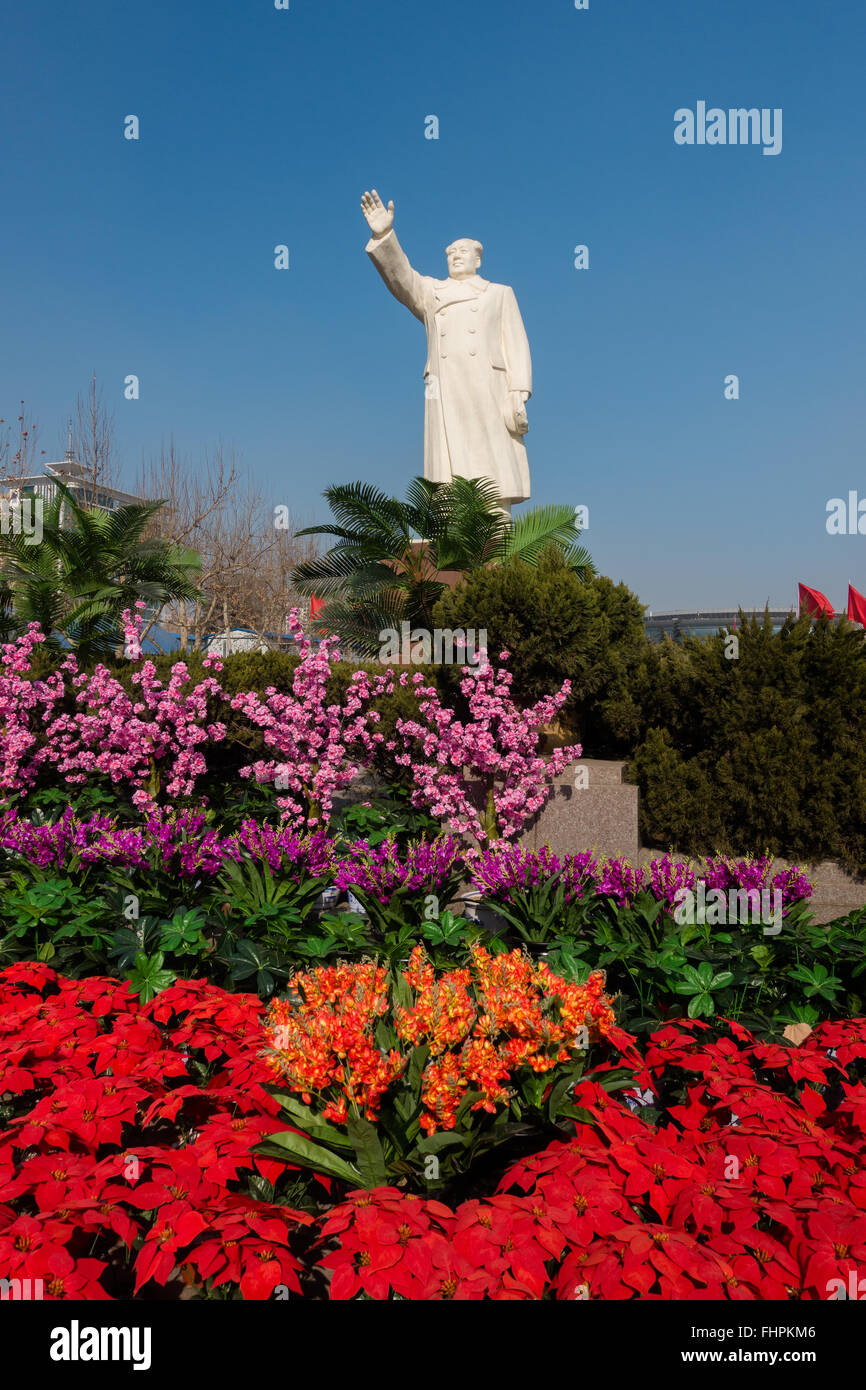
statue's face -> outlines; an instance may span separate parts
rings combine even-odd
[[[481,256],[477,248],[477,244],[470,239],[461,239],[451,244],[446,250],[450,278],[466,278],[476,273],[481,263]]]

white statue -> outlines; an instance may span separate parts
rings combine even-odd
[[[456,476],[491,479],[497,487],[505,510],[530,496],[529,471],[523,437],[528,428],[525,404],[531,394],[531,363],[529,346],[514,292],[510,286],[488,282],[478,275],[483,247],[476,241],[461,238],[446,249],[449,277],[443,280],[421,275],[412,268],[393,231],[394,202],[385,207],[375,189],[362,195],[361,207],[372,233],[366,249],[390,292],[424,323],[427,334],[424,475],[428,480],[445,482]]]

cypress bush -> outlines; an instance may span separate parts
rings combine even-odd
[[[549,547],[535,568],[519,562],[477,571],[440,598],[434,610],[435,625],[444,629],[486,629],[489,654],[494,661],[503,648],[511,653],[507,665],[513,676],[512,693],[518,704],[530,705],[560,687],[566,678],[572,682],[572,693],[560,720],[572,736],[580,738],[587,756],[623,756],[633,747],[641,727],[641,712],[629,687],[640,685],[635,676],[647,650],[642,605],[626,586],[598,576],[584,581],[568,567],[559,551]],[[459,682],[459,671],[443,669],[443,678],[451,689]]]
[[[791,617],[775,635],[769,617],[746,619],[740,614],[737,657],[726,655],[732,645],[725,635],[654,646],[641,669],[642,689],[632,691],[644,714],[644,727],[631,760],[629,775],[641,790],[641,829],[644,842],[694,854],[763,852],[798,859],[838,858],[855,873],[866,873],[866,745],[863,734],[866,711],[866,648],[863,631],[844,621]]]

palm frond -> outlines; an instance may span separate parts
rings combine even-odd
[[[377,537],[383,544],[391,544],[395,537],[406,534],[407,528],[406,507],[397,499],[390,497],[369,483],[353,483],[329,487],[323,494],[330,506],[338,526],[343,532],[356,533],[360,531],[370,537]],[[321,530],[305,527],[298,534],[324,534]]]
[[[575,544],[581,533],[575,522],[574,508],[563,504],[554,504],[534,508],[515,517],[504,538],[499,557],[504,564],[517,559],[534,567],[546,547],[552,543],[564,549]]]
[[[0,535],[0,594],[6,615],[0,622],[20,632],[29,622],[37,622],[47,636],[62,634],[81,655],[108,654],[122,641],[121,613],[139,598],[158,610],[168,600],[194,600],[199,594],[193,581],[202,568],[199,555],[191,549],[177,547],[163,540],[144,537],[144,531],[161,503],[128,504],[110,512],[82,505],[68,486],[57,479],[54,497],[43,510],[41,540],[31,546],[23,535]]]

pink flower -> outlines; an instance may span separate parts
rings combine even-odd
[[[510,697],[511,674],[488,663],[466,668],[460,687],[469,704],[470,718],[464,723],[442,704],[436,689],[424,686],[420,672],[412,679],[420,718],[397,720],[396,730],[402,751],[394,753],[396,763],[411,769],[415,788],[412,799],[415,806],[425,806],[433,815],[449,819],[454,830],[472,833],[481,845],[490,839],[515,837],[549,797],[553,779],[582,754],[580,745],[557,749],[547,759],[536,754],[541,726],[550,722],[567,699],[571,688],[567,680],[556,694],[544,698],[528,709],[519,709]],[[486,808],[492,798],[494,825]]]

